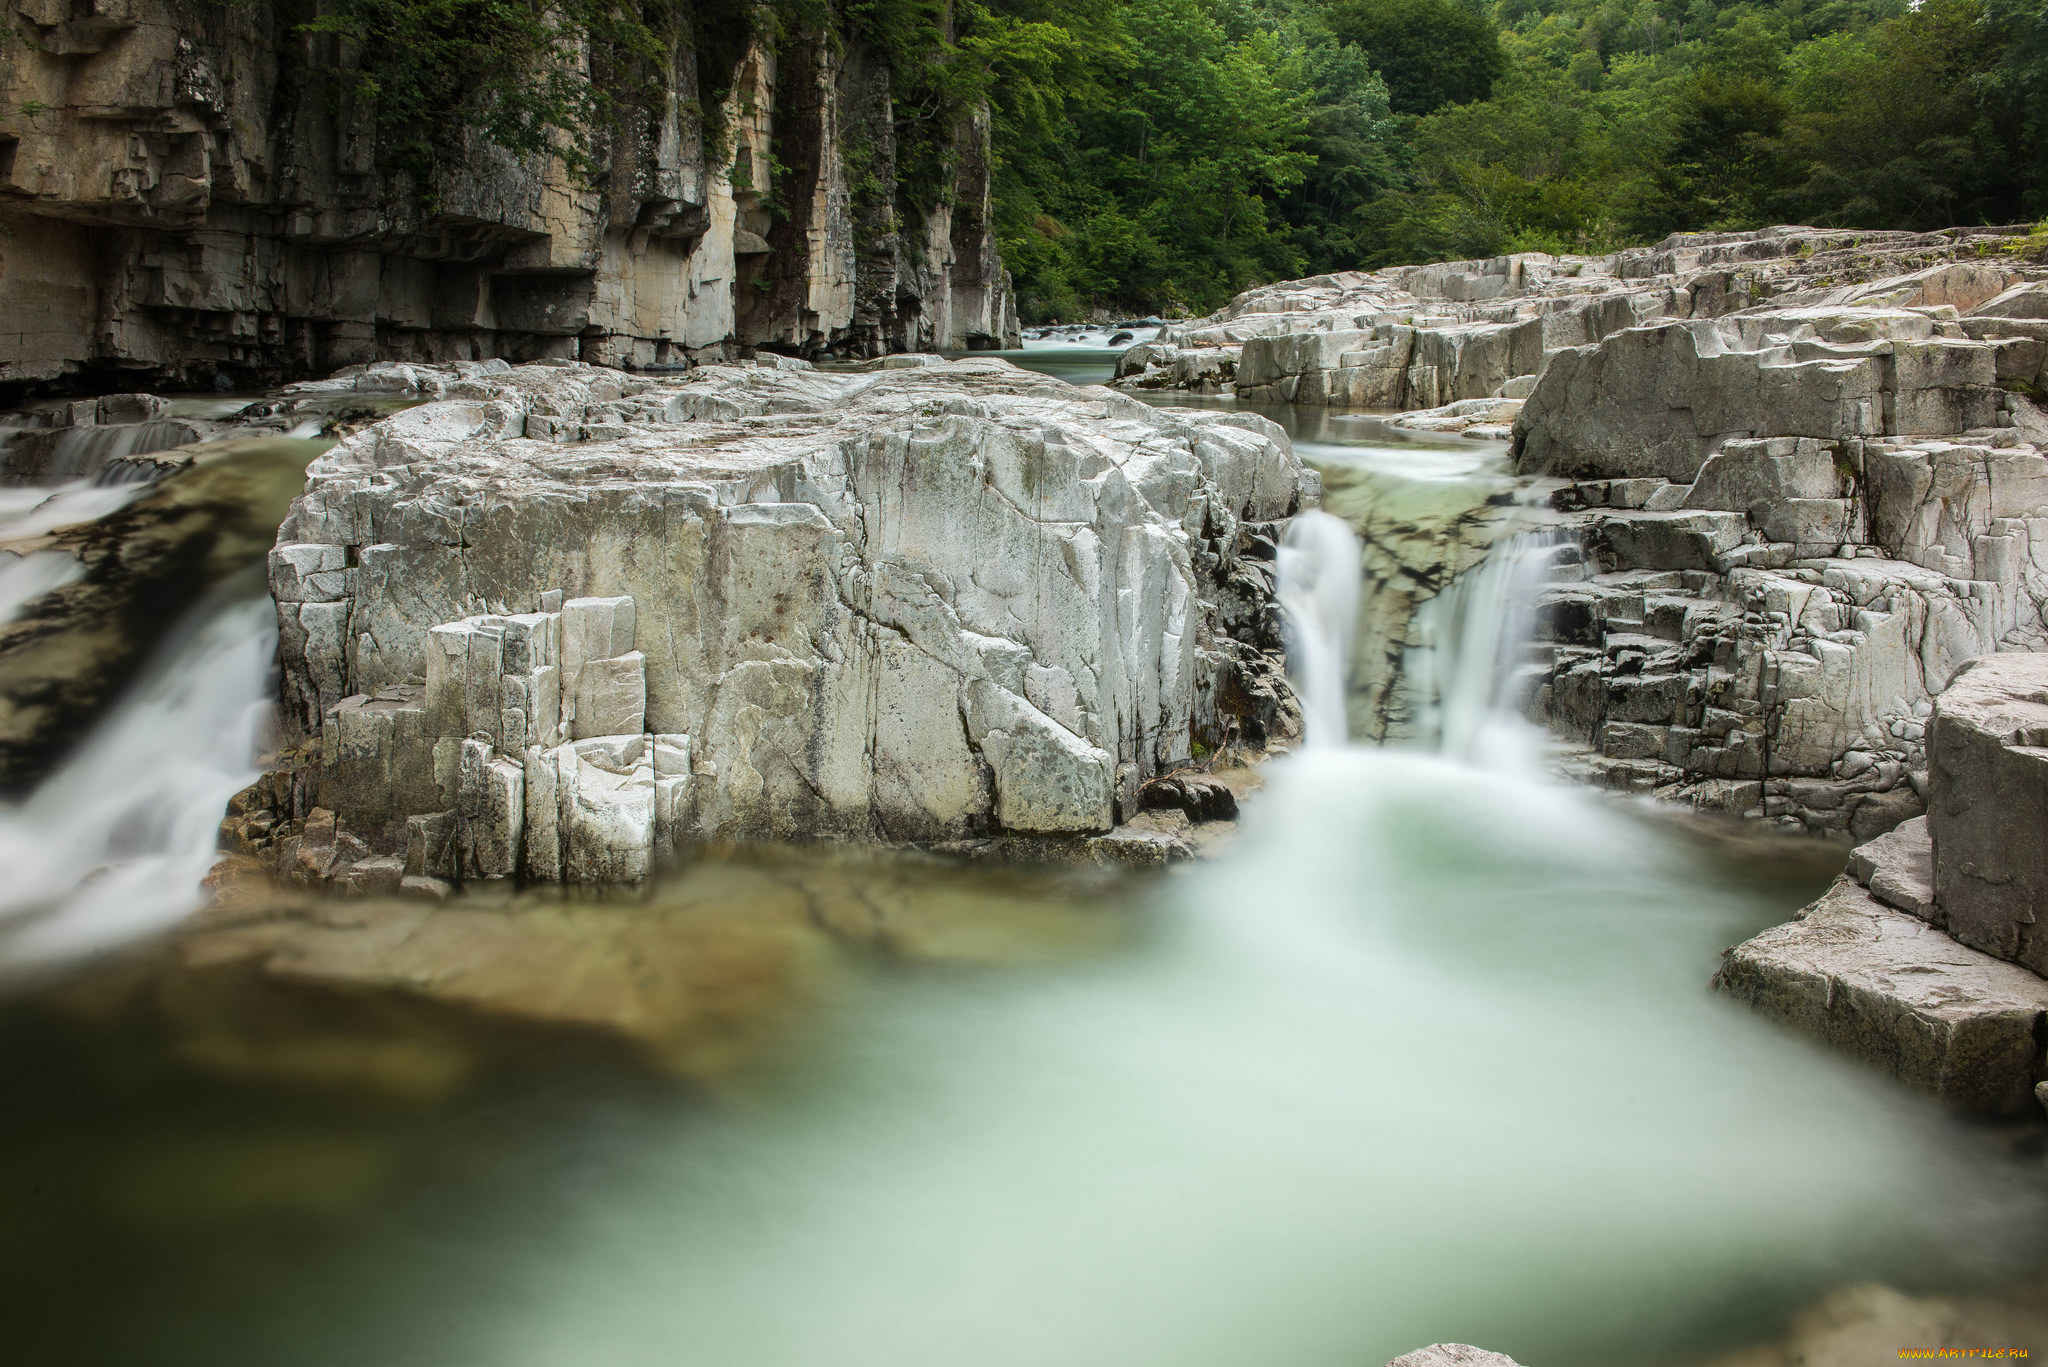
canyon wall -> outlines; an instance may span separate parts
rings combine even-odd
[[[911,193],[898,181],[898,123],[882,54],[829,33],[745,43],[732,67],[678,46],[659,91],[601,147],[598,173],[579,180],[555,157],[517,158],[474,136],[419,186],[380,156],[375,109],[313,76],[352,62],[336,38],[301,34],[266,5],[230,6],[191,0],[5,0],[11,39],[0,60],[0,393],[259,384],[366,362],[560,358],[631,367],[673,366],[767,350],[809,357],[1015,345],[1015,310],[990,223],[987,116],[969,110],[924,147]],[[726,93],[707,120],[707,63]]]

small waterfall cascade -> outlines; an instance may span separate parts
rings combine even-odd
[[[1349,740],[1347,681],[1361,593],[1362,561],[1358,537],[1342,519],[1320,511],[1306,511],[1293,519],[1278,550],[1278,599],[1286,622],[1289,671],[1303,711],[1306,745],[1315,748],[1339,748]]]
[[[1570,537],[1555,529],[1521,532],[1494,545],[1482,563],[1460,575],[1417,610],[1402,669],[1415,702],[1415,734],[1447,757],[1474,763],[1519,765],[1534,747],[1536,730],[1522,718],[1515,674],[1533,634],[1536,593],[1551,579],[1553,562]]]
[[[0,487],[0,543],[39,537],[61,526],[94,520],[112,513],[146,491],[144,485],[96,486],[76,481],[53,488]],[[81,578],[85,570],[74,555],[64,550],[32,550],[25,554],[0,551],[0,626],[16,619],[31,601]]]
[[[114,461],[188,444],[199,438],[200,430],[184,420],[159,418],[135,422],[91,424],[53,430],[33,425],[0,426],[0,484],[55,484],[98,477]]]
[[[67,959],[169,926],[197,905],[201,881],[215,861],[218,826],[227,799],[256,778],[255,747],[270,697],[276,614],[268,598],[245,584],[234,595],[205,603],[165,646],[128,695],[69,759],[18,807],[0,812],[0,930],[0,965],[17,968]]]

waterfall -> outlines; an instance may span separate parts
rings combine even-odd
[[[176,419],[153,419],[140,422],[86,425],[60,429],[18,428],[0,449],[0,484],[52,484],[95,477],[112,461],[184,445],[199,439],[201,434],[191,423]]]
[[[1348,742],[1348,673],[1361,589],[1362,565],[1358,537],[1342,519],[1319,511],[1306,511],[1292,520],[1278,553],[1277,597],[1286,621],[1289,671],[1304,714],[1305,744],[1318,748],[1338,747]]]
[[[61,960],[168,926],[197,905],[201,881],[217,858],[217,828],[227,799],[256,778],[255,741],[271,690],[276,610],[245,583],[235,593],[203,604],[163,648],[131,692],[71,757],[17,808],[0,812],[0,864],[9,874],[0,884],[0,963],[15,967]]]
[[[1416,733],[1448,757],[1475,763],[1514,762],[1528,756],[1537,733],[1521,716],[1515,673],[1532,634],[1534,599],[1545,581],[1562,534],[1553,529],[1520,533],[1492,547],[1483,563],[1457,577],[1416,611],[1403,671],[1415,702]]]

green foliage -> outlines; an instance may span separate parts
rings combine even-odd
[[[1480,256],[1512,249],[1604,251],[1686,230],[1740,229],[1793,221],[1850,227],[1923,229],[2037,217],[2048,203],[2048,7],[2037,0],[1775,0],[1500,0],[1491,8],[1510,67],[1486,100],[1441,108],[1406,127],[1410,177],[1364,210],[1375,227],[1365,263]]]
[[[554,151],[581,175],[596,169],[600,141],[634,99],[657,85],[671,57],[681,18],[665,6],[632,0],[329,0],[305,14],[288,8],[300,34],[339,41],[315,46],[332,57],[316,64],[339,108],[346,100],[373,107],[383,165],[413,174],[420,190],[438,159],[452,151],[453,135],[468,129],[515,155]]]
[[[1486,99],[1507,66],[1494,23],[1453,0],[1339,0],[1330,7],[1327,23],[1335,36],[1366,53],[1385,81],[1394,112],[1425,115],[1445,106]]]
[[[1068,0],[998,0],[1017,40],[1007,61],[1012,78],[993,85],[998,162],[995,195],[998,233],[1027,318],[1072,317],[1094,310],[1207,309],[1258,280],[1351,264],[1359,251],[1357,211],[1400,179],[1385,87],[1356,48],[1338,44],[1314,8],[1247,0],[1117,0],[1091,7]]]
[[[1783,189],[1785,153],[1780,142],[1790,110],[1787,99],[1767,78],[1744,73],[1755,65],[1740,63],[1701,69],[1677,91],[1669,109],[1667,141],[1662,154],[1650,168],[1628,224],[1637,234],[1652,238],[1684,230],[1737,230],[1769,224],[1769,209]]]

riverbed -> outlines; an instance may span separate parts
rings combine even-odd
[[[1692,1363],[1777,1335],[1794,1313],[1839,1287],[1875,1280],[1917,1294],[1995,1290],[2021,1299],[2048,1255],[2048,1193],[2036,1134],[1962,1124],[1913,1094],[1712,994],[1719,950],[1791,915],[1841,868],[1839,848],[1690,823],[1546,779],[1521,745],[1357,747],[1328,736],[1271,765],[1227,854],[1155,875],[990,869],[802,850],[712,852],[638,894],[567,900],[559,916],[658,920],[704,964],[687,1068],[503,1022],[475,1028],[329,992],[194,995],[192,977],[156,978],[147,930],[196,900],[185,865],[138,863],[118,840],[68,857],[112,866],[9,930],[68,925],[85,951],[19,986],[0,1039],[9,1104],[0,1120],[0,1286],[17,1361],[56,1364],[376,1364],[383,1366],[981,1367],[1367,1367],[1439,1339],[1482,1343],[1533,1367]],[[1498,446],[1401,434],[1366,415],[1277,413],[1307,458],[1402,486],[1400,497],[1484,497],[1503,476]],[[204,631],[174,639],[120,716],[175,735],[184,712],[164,681],[212,660],[183,706],[231,734],[262,671]],[[1104,378],[1113,352],[1017,358],[1079,383]]]

